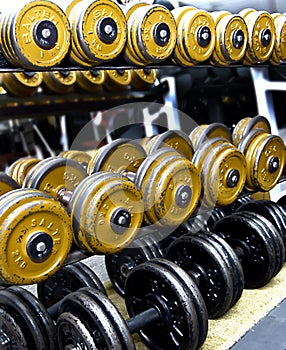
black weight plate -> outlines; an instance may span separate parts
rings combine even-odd
[[[103,284],[99,278],[91,268],[90,268],[85,264],[81,262],[76,262],[78,263],[75,263],[77,267],[78,268],[87,276],[88,276],[91,281],[90,287],[91,287],[101,292],[101,293],[106,295],[106,291]]]
[[[173,243],[171,245],[167,251],[166,258],[172,261],[182,268],[191,275],[200,275],[196,282],[206,304],[208,312],[210,318],[216,318],[224,314],[230,308],[233,298],[233,283],[231,273],[223,259],[220,256],[214,246],[198,236],[192,235],[185,235]]]
[[[259,214],[248,212],[241,212],[245,217],[250,219],[251,220],[255,220],[260,227],[266,238],[267,237],[273,243],[274,251],[274,259],[275,267],[271,278],[275,276],[281,269],[285,260],[285,250],[283,240],[280,234],[272,223],[267,219]]]
[[[24,336],[25,330],[26,329],[21,329],[17,323],[10,314],[6,311],[0,308],[0,318],[1,340],[1,344],[4,346],[3,349],[16,350],[27,350],[28,348],[28,343]]]
[[[92,280],[87,273],[78,267],[79,263],[75,263],[70,265],[64,266],[49,278],[42,282],[37,284],[37,291],[39,299],[46,308],[50,307],[56,303],[61,300],[67,295],[78,290],[83,287],[90,287],[97,288],[97,284],[94,285]]]
[[[242,265],[245,279],[245,288],[249,288],[249,289],[262,287],[270,280],[276,267],[275,250],[273,243],[265,234],[257,223],[254,218],[250,219],[244,217],[242,213],[235,213],[222,219],[214,226],[213,231],[215,233],[222,236],[233,249],[240,255],[239,258]],[[241,250],[243,253],[241,256]]]
[[[90,296],[86,295],[79,290],[79,291],[72,293],[65,297],[60,306],[59,311],[60,315],[57,321],[56,330],[57,328],[57,338],[59,349],[62,350],[70,348],[95,349],[121,349],[120,341],[117,335],[116,329],[104,311]],[[102,294],[103,301],[110,302],[105,295]]]
[[[147,261],[154,258],[151,251],[138,240],[132,241],[132,247],[125,248],[117,253],[113,254],[109,254],[105,256],[105,263],[107,272],[111,282],[112,282],[113,286],[116,291],[120,296],[124,297],[125,293],[125,283],[127,275],[134,267]]]
[[[82,288],[80,292],[92,298],[93,302],[94,302],[100,306],[104,313],[108,318],[111,323],[116,330],[116,334],[120,341],[122,349],[135,349],[133,339],[127,327],[126,323],[120,314],[115,306],[111,303],[107,297],[103,298],[101,293],[96,290],[92,288]]]
[[[208,330],[208,314],[207,309],[201,294],[198,288],[195,284],[190,276],[181,268],[177,265],[165,259],[155,259],[155,263],[165,268],[171,272],[187,289],[193,296],[193,301],[197,314],[198,322],[199,328],[198,326],[199,336],[197,348],[200,348],[204,342],[206,338]]]
[[[158,309],[161,316],[159,322],[151,324],[138,332],[144,342],[149,348],[161,350],[196,349],[198,344],[199,334],[198,327],[199,327],[195,305],[192,299],[192,294],[186,290],[180,281],[168,270],[158,265],[155,259],[138,266],[133,269],[128,276],[125,287],[125,301],[128,312],[131,317],[151,308]]]
[[[286,246],[286,222],[284,218],[283,211],[281,211],[281,207],[274,202],[265,200],[257,200],[259,201],[255,201],[248,203],[246,203],[239,208],[238,211],[247,211],[256,213],[261,215],[270,221],[276,228],[280,234],[280,235],[283,240],[285,248]]]
[[[37,316],[32,313],[22,300],[18,296],[6,289],[0,291],[0,308],[9,313],[16,322],[21,330],[23,331],[29,350],[47,350],[47,345],[46,340],[43,335],[41,327],[38,325]]]
[[[277,204],[281,206],[285,209],[286,207],[286,195],[282,196],[277,202]]]
[[[196,235],[205,239],[210,243],[214,244],[217,251],[221,256],[224,260],[226,264],[231,272],[231,274],[233,281],[233,298],[230,307],[233,307],[240,298],[242,294],[244,286],[244,277],[242,267],[236,255],[233,250],[222,238],[215,234],[211,232],[205,232],[201,233],[199,231]]]
[[[12,286],[8,288],[8,290],[18,296],[22,301],[29,309],[33,314],[38,322],[40,328],[41,326],[42,333],[47,344],[49,350],[54,350],[57,348],[56,344],[55,333],[55,329],[53,321],[45,307],[42,305],[34,295],[25,289],[17,286]]]

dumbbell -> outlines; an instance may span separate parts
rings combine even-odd
[[[274,47],[271,58],[270,59],[271,64],[278,65],[282,63],[285,63],[286,59],[286,54],[284,41],[286,26],[286,20],[285,15],[283,15],[279,13],[272,13],[271,15],[274,21],[275,29],[275,40]]]
[[[59,158],[60,157],[73,160],[80,164],[82,167],[86,169],[91,159],[91,157],[88,153],[84,151],[72,150],[67,150],[69,151],[64,151],[59,154]]]
[[[149,225],[154,224],[163,227],[171,227],[178,226],[188,218],[195,209],[197,205],[201,190],[200,177],[196,167],[182,155],[174,150],[165,147],[154,152],[146,158],[146,152],[137,142],[126,139],[119,139],[99,149],[90,161],[88,168],[88,174],[92,174],[100,171],[109,171],[115,173],[120,173],[131,179],[139,189],[143,195],[144,207],[144,215],[145,223]]]
[[[83,167],[73,160],[56,157],[46,159],[40,162],[31,169],[24,180],[23,187],[38,189],[50,195],[66,205],[72,222],[74,233],[74,239],[78,247],[96,254],[103,254],[118,251],[128,244],[134,239],[141,224],[143,216],[143,203],[141,194],[134,184],[125,177],[118,174],[114,174],[105,172],[96,173],[88,177]]]
[[[122,296],[126,297],[125,284],[130,272],[137,266],[145,261],[156,258],[164,258],[168,260],[172,260],[184,269],[197,285],[203,298],[207,308],[209,318],[216,318],[221,316],[227,312],[239,299],[243,290],[244,285],[244,281],[242,269],[237,258],[227,243],[212,233],[213,237],[208,237],[206,232],[205,236],[200,232],[185,233],[189,231],[185,228],[179,228],[169,236],[163,239],[157,232],[151,232],[146,236],[133,242],[131,246],[126,248],[120,252],[106,256],[105,259],[106,268],[111,281],[116,291]],[[185,254],[185,264],[182,262],[183,258],[175,260],[172,245],[178,246],[178,252]],[[186,248],[184,252],[182,252],[184,244]]]
[[[32,284],[45,280],[59,269],[63,264],[71,248],[73,236],[70,220],[64,208],[56,201],[48,195],[36,190],[20,189],[17,183],[6,174],[0,173],[0,206],[1,218],[0,222],[1,238],[0,242],[1,256],[0,263],[1,269],[0,274],[0,278],[3,284]]]
[[[102,90],[102,86],[104,83],[106,76],[106,71],[93,68],[89,70],[80,71],[76,71],[76,84],[80,91],[88,92],[90,93],[97,92],[101,90]]]
[[[62,71],[57,71],[43,72],[43,87],[44,91],[50,94],[67,94],[73,92],[75,87],[76,79],[76,73],[75,71],[65,70],[60,70]]]
[[[59,64],[68,53],[70,46],[71,35],[69,22],[67,17],[60,7],[49,1],[30,1],[26,0],[24,1],[14,2],[12,8],[1,14],[1,46],[6,59],[14,65],[33,70],[38,69],[49,68]]]
[[[171,12],[176,21],[177,27],[177,41],[175,49],[172,56],[172,61],[180,65],[189,66],[203,62],[209,59],[213,52],[215,47],[215,25],[214,21],[209,13],[203,10],[199,10],[190,6],[183,6],[172,10]]]
[[[131,70],[131,86],[135,89],[141,91],[148,90],[152,87],[153,87],[155,83],[157,78],[157,74],[156,69],[144,68],[142,69],[135,69]]]
[[[95,346],[101,348],[128,349],[135,349],[131,334],[138,332],[145,344],[151,349],[197,349],[203,344],[207,333],[207,314],[204,303],[199,292],[189,276],[176,266],[170,263],[166,265],[164,260],[158,259],[144,263],[132,270],[128,276],[126,283],[126,297],[125,301],[128,312],[131,318],[125,321],[114,306],[105,296],[90,288],[82,289],[65,297],[61,303],[58,310],[59,315],[56,325],[59,350],[69,347],[75,347],[79,344],[86,346]]]
[[[201,198],[201,206],[206,207],[222,206],[230,204],[235,201],[243,190],[246,179],[246,173],[247,165],[246,160],[242,152],[223,138],[216,137],[204,142],[195,152],[192,161],[193,163],[201,173],[202,189]]]
[[[274,46],[275,38],[275,28],[274,21],[272,17],[268,12],[264,11],[258,11],[248,8],[243,10],[238,14],[243,17],[247,25],[248,33],[248,44],[246,53],[244,58],[243,63],[249,65],[253,64],[267,61],[271,57]]]
[[[211,13],[215,23],[216,40],[215,41],[215,48],[210,60],[211,64],[222,66],[227,65],[241,61],[245,55],[247,47],[247,40],[248,30],[247,25],[244,20],[240,15],[232,14],[226,11],[216,11]]]
[[[131,87],[130,86],[132,78],[130,70],[118,69],[116,70],[107,70],[106,73],[106,78],[104,83],[104,87],[109,91],[124,91]]]
[[[91,1],[83,2],[74,1],[70,3],[66,10],[67,15],[72,27],[72,41],[70,55],[69,57],[71,62],[77,65],[91,67],[98,64],[113,60],[121,53],[124,48],[126,41],[126,21],[123,13],[120,7],[116,2],[109,0]]]
[[[244,211],[240,211],[223,218],[212,227],[212,232],[221,236],[232,247],[240,261],[243,269],[245,280],[245,288],[260,288],[266,284],[280,271],[285,259],[285,251],[282,233],[278,231],[272,223],[260,214]],[[174,249],[174,255],[176,255],[175,248]],[[182,253],[179,257],[183,258]]]
[[[43,74],[40,72],[33,72],[28,71],[24,72],[4,73],[3,78],[2,84],[5,90],[12,96],[27,97],[33,96],[37,91],[43,80]]]
[[[176,27],[176,23],[174,18],[170,11],[165,7],[160,5],[150,5],[144,2],[135,2],[129,4],[123,9],[127,24],[127,40],[126,47],[124,51],[124,58],[129,64],[142,66],[152,63],[158,63],[162,62],[171,56],[176,44],[176,38],[177,34]]]

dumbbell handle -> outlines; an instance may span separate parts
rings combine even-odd
[[[60,202],[64,204],[64,205],[68,205],[71,199],[72,195],[72,191],[67,190],[64,188],[62,189],[58,192],[57,196]]]
[[[137,332],[138,331],[151,324],[156,323],[160,320],[161,316],[158,310],[154,308],[151,308],[146,310],[127,320],[126,321],[127,326],[129,330],[132,334]],[[51,317],[55,320],[59,315],[59,311],[62,300],[61,300],[56,303],[48,308],[47,310]]]

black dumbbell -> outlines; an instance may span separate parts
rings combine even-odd
[[[106,296],[91,288],[84,288],[65,297],[61,303],[58,310],[59,316],[57,322],[57,336],[59,349],[77,348],[80,344],[88,348],[92,345],[102,349],[135,349],[131,334],[138,332],[145,344],[151,349],[177,349],[197,349],[203,344],[207,333],[207,312],[202,297],[190,277],[177,266],[162,259],[155,259],[135,267],[128,275],[125,288],[126,296],[125,302],[130,318],[125,322],[118,311]]]

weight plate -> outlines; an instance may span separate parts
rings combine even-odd
[[[87,171],[89,175],[101,171],[105,171],[115,173],[123,173],[127,172],[136,173],[139,167],[147,155],[143,148],[136,142],[130,139],[122,138],[113,141],[109,144],[99,149],[96,153],[91,159],[89,163]]]
[[[80,290],[83,294],[88,296],[92,298],[93,302],[97,303],[100,307],[109,320],[109,321],[116,330],[116,334],[120,341],[120,345],[121,345],[120,349],[133,349],[135,350],[134,343],[132,336],[130,332],[126,323],[117,309],[110,301],[106,298],[103,298],[101,294],[96,290],[92,288],[84,288]],[[110,302],[106,302],[106,299],[109,301]]]
[[[241,140],[237,147],[245,156],[247,152],[250,145],[257,137],[261,135],[265,135],[265,134],[264,130],[260,129],[253,129],[246,135]],[[248,164],[249,163],[251,159],[247,159]]]
[[[137,39],[134,47],[137,54],[140,51],[147,63],[158,63],[163,61],[170,57],[175,47],[176,41],[176,23],[170,11],[165,7],[158,5],[153,5],[136,10],[131,16],[130,21],[133,14],[138,15],[138,20],[135,21],[136,31],[134,27],[134,31]],[[135,49],[138,44],[138,50]]]
[[[230,130],[223,124],[221,123],[212,123],[208,125],[207,125],[202,128],[199,128],[198,131],[194,140],[190,137],[193,143],[194,148],[195,150],[199,148],[202,144],[204,142],[208,140],[206,139],[214,138],[218,137],[223,139],[226,140],[231,143],[232,141]]]
[[[221,206],[230,204],[237,199],[243,188],[246,180],[247,166],[246,160],[243,154],[238,150],[234,148],[227,148],[216,153],[216,157],[214,159],[212,152],[206,158],[202,173],[202,185],[204,190],[203,201],[206,204],[210,206]]]
[[[107,70],[106,73],[106,78],[104,83],[104,87],[110,91],[123,91],[127,89],[131,83],[132,78],[130,70],[118,69],[116,70]]]
[[[193,294],[191,290],[187,290],[184,285],[171,272],[157,264],[155,258],[153,261],[149,261],[134,268],[130,273],[126,282],[125,290],[126,294],[125,302],[130,317],[134,317],[141,312],[146,310],[153,306],[159,311],[160,316],[160,322],[145,327],[138,332],[146,345],[151,348],[162,349],[196,349],[199,339],[199,326]]]
[[[81,2],[74,6],[70,13],[70,17],[73,12],[77,11],[77,17],[73,23],[73,34],[76,30],[76,35],[78,39],[78,43],[77,48],[80,48],[86,56],[92,62],[106,62],[114,59],[123,51],[126,41],[126,21],[123,12],[116,2],[109,0],[102,0],[100,1],[95,1]]]
[[[10,350],[22,350],[27,349],[28,345],[28,341],[26,340],[24,335],[25,331],[25,330],[20,328],[16,321],[10,314],[10,313],[0,308],[0,320],[1,338],[5,344],[8,344]]]
[[[54,66],[61,62],[68,52],[70,45],[70,40],[71,36],[69,22],[64,12],[55,4],[49,1],[33,1],[24,5],[14,15],[9,26],[13,29],[9,33],[10,40],[19,60],[18,64],[28,69],[41,68],[46,68]]]
[[[102,84],[103,86],[106,77],[106,73],[105,70],[93,69],[89,70],[83,71],[77,71],[76,74],[76,80],[77,84],[80,88],[81,89],[87,92],[96,92],[102,89]]]
[[[268,240],[269,240],[273,243],[274,251],[274,255],[275,265],[272,276],[269,278],[271,278],[277,275],[277,274],[281,269],[284,263],[285,259],[285,250],[282,237],[275,227],[269,220],[258,214],[249,212],[248,212],[241,214],[243,215],[251,220],[254,216],[257,223],[260,227],[262,232],[264,232],[264,233]]]
[[[214,227],[212,231],[222,236],[235,251],[242,265],[245,279],[245,288],[259,288],[268,283],[272,277],[276,267],[275,254],[275,248],[273,243],[257,223],[255,216],[249,217],[246,218],[243,213],[236,213],[222,219]]]
[[[165,268],[173,274],[187,290],[187,291],[193,295],[193,300],[197,315],[198,319],[198,328],[199,334],[197,348],[199,349],[203,344],[206,338],[208,331],[208,316],[207,309],[201,294],[199,290],[190,277],[186,272],[177,265],[165,259],[156,259],[156,264]]]
[[[174,15],[177,25],[177,45],[174,52],[174,59],[186,65],[199,63],[207,60],[211,55],[215,46],[215,25],[214,21],[209,13],[203,10],[198,10],[191,7],[184,7],[173,10],[172,13]]]
[[[43,350],[47,349],[47,343],[46,343],[37,319],[38,316],[33,314],[33,313],[25,303],[16,295],[7,289],[0,291],[0,309],[5,311],[17,324],[19,330],[24,333],[25,340],[28,345],[25,349],[39,349]]]
[[[166,258],[174,262],[194,278],[206,305],[208,312],[209,318],[216,318],[224,314],[230,308],[233,298],[233,280],[229,269],[225,261],[219,254],[213,244],[204,239],[193,234],[194,235],[185,235],[171,244],[167,251]]]
[[[233,296],[232,301],[230,307],[231,309],[235,305],[240,298],[242,294],[244,287],[244,276],[243,272],[242,267],[235,253],[231,247],[219,236],[211,232],[198,232],[194,234],[201,238],[206,240],[206,241],[214,246],[218,253],[224,261],[226,263],[227,267],[231,273],[233,285]]]
[[[125,177],[118,174],[109,174],[101,171],[101,173],[90,175],[87,179],[88,183],[85,190],[78,194],[75,194],[76,198],[72,200],[69,209],[74,228],[79,224],[80,231],[75,233],[78,242],[85,245],[85,248],[92,252],[101,254],[114,253],[122,249],[129,244],[135,237],[143,219],[143,203],[141,195],[134,184]],[[88,191],[88,196],[84,193]]]
[[[161,226],[177,226],[184,222],[193,212],[197,206],[201,191],[201,182],[199,173],[196,167],[189,161],[177,152],[163,148],[149,155],[143,162],[138,170],[135,180],[135,183],[143,195],[145,208],[145,221]]]
[[[38,322],[38,326],[40,327],[41,333],[36,335],[38,337],[42,337],[46,343],[47,349],[53,350],[57,349],[55,338],[55,327],[52,319],[45,307],[44,307],[32,293],[23,288],[17,286],[13,286],[8,288],[9,292],[10,292],[18,296],[25,305],[36,319]]]
[[[40,162],[40,160],[36,158],[28,158],[24,160],[20,164],[17,173],[17,181],[20,186],[22,186],[25,178],[28,173],[34,166]]]
[[[286,47],[285,43],[286,39],[286,21],[285,16],[277,13],[272,13],[271,15],[274,21],[275,29],[276,29],[275,34],[275,38],[274,49],[270,60],[272,64],[274,64],[278,65],[282,63],[285,63],[286,59]]]
[[[148,155],[157,150],[165,147],[169,147],[179,152],[183,155],[189,160],[192,160],[194,151],[193,150],[192,144],[187,134],[180,130],[169,130],[154,137],[150,141],[146,146]]]
[[[67,70],[66,71],[62,71],[44,72],[43,75],[43,82],[47,92],[51,93],[64,94],[70,93],[74,90],[74,86],[76,82],[76,75],[75,71],[71,71]]]
[[[221,63],[223,62],[226,65],[233,63],[239,62],[244,56],[246,52],[247,46],[247,37],[248,33],[247,26],[243,18],[237,15],[229,14],[221,18],[217,24],[216,29],[216,39],[215,52]]]
[[[117,310],[106,296],[99,293],[98,295],[99,303],[97,303],[94,296],[90,296],[80,290],[65,297],[59,309],[60,316],[58,318],[56,327],[57,331],[57,340],[59,349],[75,348],[79,345],[86,349],[122,349],[120,342],[120,338],[117,333],[118,326],[115,327],[110,319],[110,315],[105,310],[101,303],[107,304],[117,317],[119,323],[120,315]],[[126,329],[126,333],[129,333],[126,327],[122,327],[125,322],[121,321],[121,332]],[[125,337],[132,338],[129,334]],[[131,350],[135,349],[135,347],[130,347]]]
[[[19,188],[19,185],[8,175],[2,172],[0,172],[0,197],[4,194],[13,190]]]
[[[62,158],[70,159],[75,161],[81,165],[86,169],[91,159],[91,157],[87,152],[74,150],[70,150],[70,151],[60,153],[59,156],[64,157]]]
[[[41,84],[43,80],[43,76],[41,72],[33,73],[35,72],[20,72],[16,73],[3,73],[3,79],[2,84],[4,88],[7,92],[13,96],[25,97],[29,97],[34,95],[38,90],[38,88]]]
[[[19,189],[17,193],[9,193],[1,198],[1,204],[9,203],[9,208],[2,213],[0,229],[2,233],[0,245],[1,255],[1,279],[11,284],[31,284],[39,282],[47,278],[58,270],[65,260],[71,247],[73,234],[70,225],[70,220],[65,210],[58,202],[48,198],[39,191],[22,189]]]
[[[127,276],[130,271],[136,266],[150,260],[154,257],[151,250],[143,243],[139,239],[135,239],[132,243],[131,247],[128,247],[115,254],[109,254],[105,256],[105,264],[108,275],[113,286],[116,291],[120,296],[124,297],[125,293],[124,289]]]
[[[253,11],[245,15],[240,13],[244,18],[246,22],[248,30],[248,47],[245,58],[244,63],[247,64],[254,64],[260,62],[264,62],[270,58],[274,47],[275,39],[275,29],[274,22],[271,16],[268,12],[264,11]]]
[[[250,144],[246,152],[245,156],[248,162],[249,169],[248,170],[246,180],[246,184],[247,188],[263,191],[268,191],[274,187],[282,174],[285,160],[284,148],[285,148],[283,140],[279,136],[263,134],[256,137]]]
[[[38,297],[42,304],[47,308],[48,308],[55,304],[62,299],[67,295],[80,289],[84,287],[90,287],[99,290],[105,294],[105,290],[102,284],[99,279],[92,270],[88,268],[82,267],[83,263],[79,262],[63,267],[59,270],[53,275],[46,280],[42,282],[37,284],[37,291]]]
[[[237,147],[241,141],[242,137],[242,134],[245,128],[245,125],[252,119],[249,117],[245,117],[247,118],[242,118],[236,125],[233,130],[232,135],[232,143]]]
[[[157,78],[157,76],[156,69],[144,68],[142,69],[135,69],[131,70],[131,84],[135,89],[140,90],[147,90],[151,88],[154,84]]]
[[[51,159],[47,162],[42,164],[41,167],[41,162],[37,164],[38,169],[31,177],[28,186],[30,188],[35,188],[47,193],[55,198],[57,198],[60,190],[64,189],[69,191],[73,191],[87,175],[85,171],[82,166],[75,161],[69,159],[58,158],[54,159]]]

